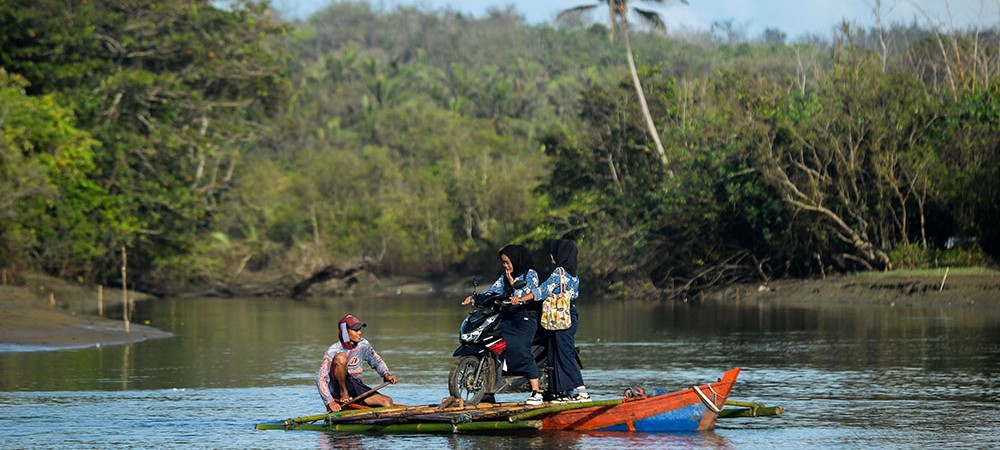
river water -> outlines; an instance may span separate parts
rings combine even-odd
[[[177,336],[129,345],[54,351],[0,353],[0,448],[391,448],[396,449],[463,448],[779,448],[994,448],[1000,438],[1000,310],[953,307],[836,306],[801,308],[771,304],[654,304],[630,302],[580,302],[581,324],[578,338],[587,386],[596,399],[616,399],[627,386],[660,387],[676,390],[714,380],[731,367],[743,368],[730,399],[784,406],[787,412],[779,417],[720,419],[714,432],[672,434],[598,433],[529,433],[510,436],[466,435],[340,435],[306,431],[256,431],[254,424],[323,412],[313,379],[324,351],[336,338],[335,323],[344,313],[353,313],[370,325],[364,331],[401,382],[382,390],[400,404],[432,404],[447,396],[446,380],[457,341],[457,329],[468,310],[455,299],[404,298],[382,299],[330,298],[302,301],[268,299],[166,299],[140,303],[137,318]],[[381,381],[369,368],[365,378],[371,386]],[[498,395],[500,401],[521,401],[524,395]]]

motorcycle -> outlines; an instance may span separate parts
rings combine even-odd
[[[495,402],[495,394],[531,392],[528,378],[518,375],[509,375],[505,373],[505,356],[506,342],[501,335],[500,316],[511,304],[507,296],[500,294],[492,294],[474,303],[474,307],[463,321],[460,327],[459,339],[460,345],[452,355],[457,358],[450,371],[448,382],[450,396],[464,400],[465,405],[473,405],[483,402]],[[531,346],[531,352],[538,367],[540,376],[539,381],[541,389],[546,391],[550,369],[547,364],[547,350],[548,332],[539,325]],[[514,290],[524,287],[524,281],[519,281],[514,284]],[[580,362],[577,349],[576,363],[580,366]]]

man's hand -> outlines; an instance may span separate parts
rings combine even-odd
[[[396,384],[398,380],[396,376],[388,373],[384,379],[389,382],[393,384]]]
[[[337,400],[333,400],[326,405],[328,412],[338,412],[342,409],[340,404]]]

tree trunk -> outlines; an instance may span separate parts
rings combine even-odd
[[[649,133],[655,144],[658,153],[665,168],[668,167],[668,160],[653,119],[650,112],[638,74],[635,64],[631,47],[627,21],[623,18],[621,24],[623,37],[625,44],[627,55],[627,60],[633,82],[648,129]],[[667,169],[671,178],[673,178],[673,172]]]

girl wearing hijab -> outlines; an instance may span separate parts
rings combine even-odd
[[[537,405],[543,403],[543,396],[539,383],[539,372],[530,348],[538,326],[537,311],[528,305],[522,304],[513,306],[501,314],[501,333],[507,344],[504,354],[507,374],[526,376],[533,392],[526,402],[530,405]],[[491,294],[501,294],[512,298],[527,295],[538,288],[539,278],[534,269],[530,252],[522,245],[508,245],[498,252],[504,272],[495,283],[481,293],[468,296],[462,304],[468,304],[474,301],[479,302]],[[514,290],[514,284],[519,281],[525,281],[525,286]]]
[[[511,297],[512,304],[521,304],[533,301],[541,301],[550,295],[554,295],[564,288],[571,294],[571,325],[568,329],[549,332],[548,355],[548,365],[552,370],[549,380],[549,387],[554,396],[553,402],[559,403],[572,402],[586,402],[591,400],[586,390],[580,370],[576,363],[575,333],[578,327],[578,314],[574,299],[578,298],[579,280],[577,273],[577,248],[574,242],[569,240],[552,240],[547,246],[552,262],[556,268],[547,280],[535,289],[523,296]]]

